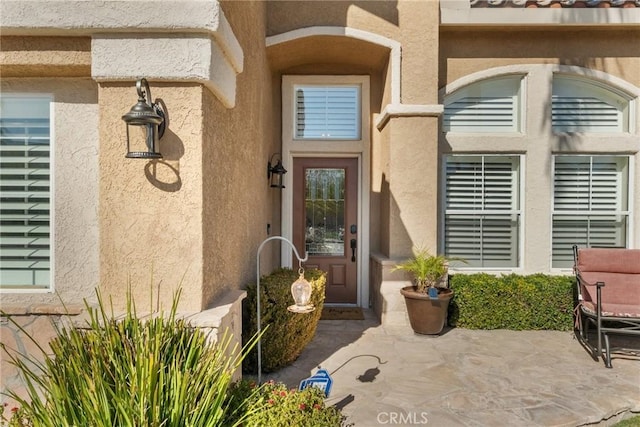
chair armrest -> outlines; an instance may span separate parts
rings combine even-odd
[[[602,301],[601,288],[605,286],[605,283],[602,281],[598,281],[594,283],[589,282],[585,280],[582,276],[580,272],[577,268],[574,268],[577,280],[579,286],[583,285],[585,286],[596,287],[596,305],[598,320],[598,324],[600,324],[600,319],[602,315]],[[580,291],[579,295],[579,299],[581,299],[582,295]]]
[[[575,272],[577,280],[582,284],[586,286],[591,286],[604,287],[605,283],[602,281],[598,281],[594,283],[591,283],[585,280],[578,269],[576,269]]]

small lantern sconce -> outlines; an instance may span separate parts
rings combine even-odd
[[[268,174],[268,178],[270,181],[270,187],[275,188],[283,189],[285,187],[283,183],[283,177],[288,171],[283,167],[281,159],[278,159],[276,164],[272,166],[272,162],[276,156],[279,156],[279,153],[277,153],[272,155],[271,159],[268,162],[268,169],[267,167]]]
[[[299,278],[291,285],[291,292],[296,304],[286,307],[290,312],[303,314],[312,312],[316,309],[310,300],[312,292],[312,286],[304,277],[304,270],[301,263],[308,261],[308,253],[306,253],[304,258],[301,258],[296,248],[291,241],[286,238],[279,236],[273,236],[264,240],[258,248],[256,259],[256,308],[257,330],[257,378],[258,384],[261,384],[262,363],[261,340],[262,335],[261,316],[260,266],[260,254],[266,243],[275,240],[280,240],[288,244],[292,249],[299,263]]]
[[[304,270],[300,264],[299,272],[298,270],[299,277],[291,286],[291,293],[294,299],[295,305],[289,306],[288,310],[295,313],[309,313],[315,310],[315,308],[310,302],[312,291],[312,286],[304,277]]]
[[[158,141],[164,134],[166,123],[165,114],[158,102],[153,102],[152,97],[148,83],[145,78],[141,78],[136,82],[136,86],[138,95],[138,102],[133,106],[129,112],[122,116],[122,120],[127,124],[127,151],[126,158],[160,159],[164,156],[158,150]],[[131,151],[129,126],[143,126],[145,133],[145,142],[147,151]]]

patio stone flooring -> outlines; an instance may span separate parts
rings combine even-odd
[[[594,361],[571,332],[541,331],[474,330],[448,328],[439,336],[423,336],[415,334],[407,327],[380,325],[372,312],[365,310],[365,320],[324,320],[320,322],[315,337],[294,364],[275,373],[263,373],[263,381],[271,379],[296,387],[302,379],[309,377],[319,365],[328,370],[334,381],[327,404],[340,406],[348,422],[357,427],[386,425],[473,426],[562,426],[611,425],[625,418],[640,414],[640,358],[637,352],[629,354],[614,354],[613,369],[606,369],[602,360]],[[640,351],[640,339],[626,337],[625,344]]]

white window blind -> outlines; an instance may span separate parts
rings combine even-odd
[[[451,94],[445,100],[444,105],[443,128],[445,132],[471,132],[475,133],[488,132],[520,132],[521,110],[520,91],[522,76],[510,76],[496,79],[481,81],[462,88]]]
[[[555,132],[623,132],[628,130],[628,100],[611,90],[584,80],[555,75],[553,82],[552,107],[552,125]]]
[[[48,287],[50,283],[50,107],[51,98],[45,97],[27,96],[23,97],[3,95],[0,99],[0,243],[0,288],[21,288]]]
[[[627,242],[627,230],[629,217],[628,204],[628,174],[629,158],[624,156],[558,156],[554,157],[554,202],[552,240],[552,268],[567,268],[573,265],[572,245],[576,244],[582,247],[601,246],[599,247],[616,246],[626,247]]]
[[[355,140],[360,139],[360,85],[308,85],[302,86],[296,85],[295,90],[295,118],[294,122],[296,139],[304,139]]]
[[[447,256],[463,258],[469,267],[489,267],[502,268],[517,267],[519,262],[520,196],[520,156],[477,156],[449,156],[445,158],[445,204],[444,251]]]

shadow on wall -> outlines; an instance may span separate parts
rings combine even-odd
[[[380,201],[379,218],[381,230],[386,230],[386,233],[383,232],[379,233],[380,237],[380,241],[378,251],[388,257],[392,251],[392,247],[391,236],[395,242],[406,242],[405,247],[401,248],[395,247],[393,251],[395,255],[403,254],[407,256],[411,256],[414,246],[420,246],[421,242],[413,242],[406,228],[402,222],[397,223],[393,225],[388,222],[383,223],[382,221],[391,221],[392,218],[401,218],[401,211],[390,189],[390,185],[385,173],[382,175],[379,199]]]
[[[519,64],[526,60],[532,64],[555,64],[575,67],[575,74],[590,77],[587,70],[598,70],[632,82],[630,69],[624,59],[640,56],[640,44],[633,41],[640,33],[627,30],[600,30],[597,36],[586,40],[581,30],[563,28],[555,30],[524,30],[520,29],[479,32],[441,32],[441,51],[444,55],[440,58],[439,73],[439,87],[441,91],[448,84],[460,77],[453,75],[461,60],[470,65],[469,72],[481,71],[474,68],[474,64],[490,63],[489,68],[513,64]],[[553,134],[555,150],[559,152],[572,152],[579,151],[584,143],[584,135],[578,132],[564,133],[559,132]],[[548,98],[544,105],[543,113],[537,126],[543,129],[551,126],[552,108],[552,99]],[[545,170],[550,171],[552,157],[548,156]],[[573,15],[568,14],[564,15],[566,23],[571,23]],[[449,146],[443,145],[439,152],[450,150]],[[549,88],[554,82],[548,81]]]
[[[169,113],[162,99],[157,99],[156,102],[160,104],[165,114],[166,127],[164,135],[159,141],[159,150],[162,154],[163,158],[159,160],[153,160],[146,163],[145,168],[145,175],[149,182],[157,188],[165,192],[176,192],[180,190],[182,186],[182,181],[180,175],[180,159],[184,156],[185,150],[183,141],[174,133],[170,129],[170,118]]]
[[[316,25],[331,25],[347,27],[348,12],[350,8],[357,7],[396,26],[399,26],[399,16],[397,6],[397,1],[379,1],[363,0],[361,1],[318,1],[314,2],[304,1],[304,6],[300,5],[303,1],[271,1],[267,3],[269,20],[267,30],[267,35],[271,35],[286,32],[298,28]]]

